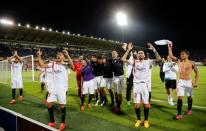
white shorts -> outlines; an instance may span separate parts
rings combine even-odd
[[[58,102],[60,104],[64,104],[65,106],[66,102],[66,88],[59,88],[55,90],[55,89],[50,90],[47,98],[47,102],[49,103],[54,102]]]
[[[113,78],[114,92],[118,94],[122,94],[122,93],[124,86],[124,76],[123,75],[121,76],[116,76]]]
[[[92,94],[94,94],[94,79],[87,81],[83,81],[82,92],[82,94],[89,94],[87,93]]]
[[[134,103],[136,103],[136,104],[141,102],[142,99],[144,104],[149,104],[149,94],[148,83],[133,83],[134,88],[133,91]]]
[[[112,87],[112,82],[113,78],[102,78],[101,82],[100,86],[101,84],[101,87],[107,87],[109,89],[113,88]]]
[[[40,81],[41,83],[45,83],[46,79],[45,81],[45,77],[44,74],[41,74],[40,77]]]
[[[178,80],[177,85],[177,96],[186,96],[184,95],[188,96],[192,96],[192,88],[193,90],[192,84],[192,80],[180,80],[182,79]]]
[[[152,91],[151,87],[152,89],[152,84],[150,80],[148,83],[148,89],[150,93]]]
[[[22,80],[12,80],[11,83],[11,88],[13,89],[15,89],[18,88],[16,89],[23,88],[23,84]]]
[[[98,76],[94,78],[94,89],[96,90],[100,88],[101,84],[101,83],[103,76]]]

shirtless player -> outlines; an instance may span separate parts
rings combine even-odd
[[[180,59],[177,59],[174,55],[173,57],[172,48],[172,43],[168,45],[169,56],[174,60],[177,61],[179,68],[178,75],[179,73],[179,79],[177,85],[177,92],[178,100],[177,105],[178,113],[175,118],[178,119],[176,120],[182,119],[181,110],[182,112],[182,104],[183,96],[186,95],[188,100],[188,109],[186,113],[186,115],[191,115],[192,113],[192,100],[193,102],[192,95],[192,90],[197,87],[197,83],[199,78],[199,72],[196,66],[194,61],[189,60],[189,52],[186,50],[182,50],[180,53]],[[194,69],[195,75],[195,80],[192,80],[191,76]]]

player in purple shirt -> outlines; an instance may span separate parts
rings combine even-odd
[[[81,61],[82,67],[81,72],[82,76],[81,83],[82,90],[81,101],[81,109],[79,109],[83,112],[84,111],[84,107],[85,95],[89,93],[89,97],[88,106],[89,110],[91,110],[91,103],[94,93],[94,79],[93,70],[91,64],[89,62],[88,63],[86,59],[82,59]]]

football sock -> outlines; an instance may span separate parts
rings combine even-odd
[[[89,95],[89,99],[88,103],[90,104],[92,100],[93,96],[93,94],[91,94]]]
[[[23,94],[23,89],[21,88],[19,89],[20,95],[21,97]]]
[[[138,120],[141,120],[140,113],[141,113],[140,110],[140,106],[139,108],[135,108],[136,116]]]
[[[149,103],[151,100],[151,90],[149,93]]]
[[[144,114],[145,120],[148,120],[149,110],[149,108],[145,108],[144,106]]]
[[[188,110],[192,110],[192,105],[193,99],[189,97],[188,98]]]
[[[61,123],[65,123],[66,111],[66,107],[62,108],[61,109],[61,119],[62,117]]]
[[[15,99],[16,93],[16,89],[12,89],[12,99]]]
[[[82,95],[81,99],[82,105],[83,106],[84,106],[85,96],[86,95]]]
[[[177,106],[178,111],[178,115],[181,115],[182,107],[182,100],[178,99]]]
[[[53,106],[49,107],[51,108],[48,107],[48,109],[50,120],[53,124],[54,122],[54,115]]]

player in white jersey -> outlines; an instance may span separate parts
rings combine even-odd
[[[37,56],[38,56],[37,60],[39,63],[40,67],[48,69],[52,69],[52,79],[50,84],[51,84],[48,90],[49,94],[47,100],[47,105],[50,118],[50,123],[48,123],[49,126],[54,127],[56,126],[55,119],[54,121],[53,103],[58,101],[59,104],[61,109],[61,123],[59,127],[59,130],[64,130],[65,128],[66,106],[65,108],[66,100],[66,93],[67,87],[66,89],[65,83],[67,83],[68,77],[66,77],[67,75],[67,70],[64,64],[65,59],[67,58],[68,60],[68,65],[69,63],[71,67],[73,70],[74,66],[73,63],[67,51],[65,50],[62,51],[57,54],[57,58],[56,61],[48,64],[46,64],[42,61],[41,56],[42,52],[39,50],[38,49]]]
[[[39,68],[40,75],[39,73],[40,78],[41,88],[41,92],[45,91],[44,90],[45,82],[45,69],[43,68]]]
[[[178,66],[176,62],[173,62],[170,56],[167,56],[167,59],[163,65],[163,71],[165,74],[165,86],[167,91],[168,99],[168,104],[170,105],[174,105],[173,100],[173,90],[177,89],[176,88],[176,79],[178,70]]]
[[[22,74],[23,62],[21,58],[17,53],[17,51],[14,51],[14,55],[9,58],[8,60],[11,65],[11,81],[12,97],[12,101],[11,99],[10,104],[15,104],[16,102],[15,95],[16,97],[16,89],[19,89],[20,97],[19,95],[19,100],[22,101],[23,99],[23,91],[22,87],[23,89]]]
[[[144,106],[144,114],[145,118],[144,123],[144,127],[147,128],[149,127],[148,117],[149,113],[149,91],[148,86],[150,79],[150,69],[151,65],[157,61],[161,60],[161,58],[155,49],[152,45],[153,44],[148,43],[149,49],[153,51],[156,57],[156,59],[149,59],[145,60],[145,54],[143,50],[139,50],[137,54],[137,58],[136,60],[132,60],[130,61],[126,60],[127,56],[132,49],[133,47],[132,43],[128,43],[128,48],[126,52],[122,58],[122,61],[129,63],[132,65],[133,65],[133,77],[134,75],[133,82],[133,87],[134,85],[133,93],[135,106],[135,110],[137,118],[137,120],[135,124],[135,127],[139,127],[140,126],[142,122],[140,116],[140,111],[141,99],[143,100]]]

